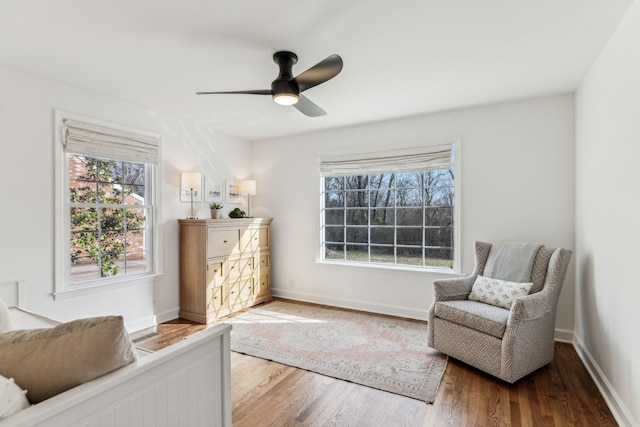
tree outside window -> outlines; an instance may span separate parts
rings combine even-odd
[[[452,169],[346,176],[325,176],[324,181],[322,220],[322,246],[324,259],[330,260],[452,269],[454,250],[454,175]]]
[[[148,254],[148,216],[149,208],[145,203],[147,173],[146,164],[99,159],[85,156],[70,154],[68,158],[69,164],[70,262],[70,282],[75,283],[113,276],[141,273],[149,271]]]

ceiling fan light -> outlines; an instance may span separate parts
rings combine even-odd
[[[277,104],[288,106],[296,104],[298,101],[298,96],[294,94],[288,93],[281,93],[279,94],[275,94],[273,95],[273,99]]]

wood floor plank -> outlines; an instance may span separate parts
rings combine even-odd
[[[232,414],[234,427],[341,426],[401,427],[462,426],[516,426],[528,427],[551,426],[618,426],[612,414],[571,344],[555,343],[555,361],[511,385],[501,381],[456,360],[450,358],[436,398],[432,406],[420,401],[238,353],[232,353]],[[178,319],[158,326],[156,332],[143,337],[136,343],[152,350],[158,350],[204,328],[192,322]]]

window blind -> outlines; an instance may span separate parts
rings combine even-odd
[[[149,164],[159,164],[159,138],[107,127],[95,125],[68,119],[64,119],[63,124],[63,143],[65,151],[97,158],[103,158]]]
[[[397,172],[409,172],[429,170],[448,169],[452,168],[453,144],[448,144],[430,146],[387,150],[383,152],[350,154],[331,156],[324,156],[320,159],[319,168],[322,176],[351,176]]]

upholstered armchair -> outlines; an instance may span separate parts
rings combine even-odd
[[[552,361],[554,357],[554,335],[557,303],[572,251],[563,248],[553,249],[538,245],[513,243],[498,245],[482,242],[475,242],[475,267],[471,275],[466,277],[433,281],[435,298],[429,310],[428,325],[428,345],[452,357],[510,383],[517,380]],[[511,302],[502,300],[514,297]]]

